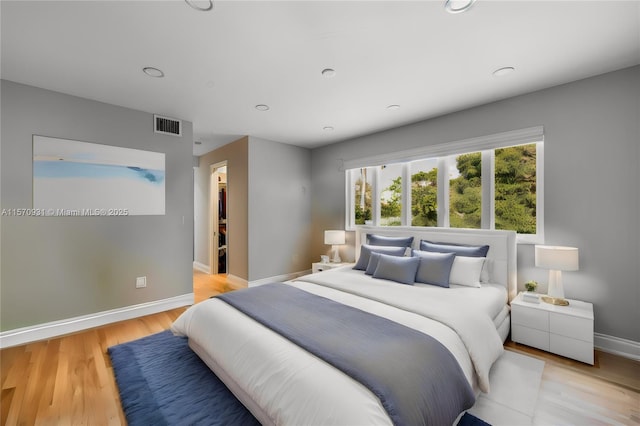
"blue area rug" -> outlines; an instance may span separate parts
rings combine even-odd
[[[259,425],[258,421],[249,412],[188,346],[186,338],[174,336],[169,330],[134,341],[108,348],[119,390],[122,406],[129,426],[148,425],[160,426],[179,425],[244,426]],[[458,426],[489,426],[488,424],[466,412],[459,421]]]
[[[467,412],[462,416],[457,425],[458,426],[491,426],[491,425],[476,417]]]
[[[107,350],[111,358],[123,408],[129,426],[146,425],[259,425],[258,421],[249,412],[188,346],[186,338],[174,336],[169,330],[134,341],[111,347]]]

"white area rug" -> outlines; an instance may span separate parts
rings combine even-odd
[[[496,361],[490,373],[491,392],[489,394],[481,393],[478,398],[475,405],[467,411],[475,416],[494,426],[511,426],[515,425],[524,426],[531,425],[533,416],[537,401],[543,370],[545,365],[544,361],[506,350],[503,355]]]

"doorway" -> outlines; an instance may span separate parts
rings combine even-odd
[[[229,243],[228,226],[228,172],[227,161],[211,165],[210,184],[210,213],[209,246],[211,274],[224,274],[228,273],[229,258],[228,241]]]

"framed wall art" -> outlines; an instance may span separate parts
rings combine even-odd
[[[128,148],[34,135],[33,140],[33,209],[45,209],[48,216],[68,215],[64,212],[76,212],[80,215],[98,215],[102,216],[123,215],[165,215],[165,154]]]

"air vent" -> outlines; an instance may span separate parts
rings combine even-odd
[[[158,115],[154,115],[154,132],[158,133],[182,137],[182,124],[181,120],[171,118]]]

